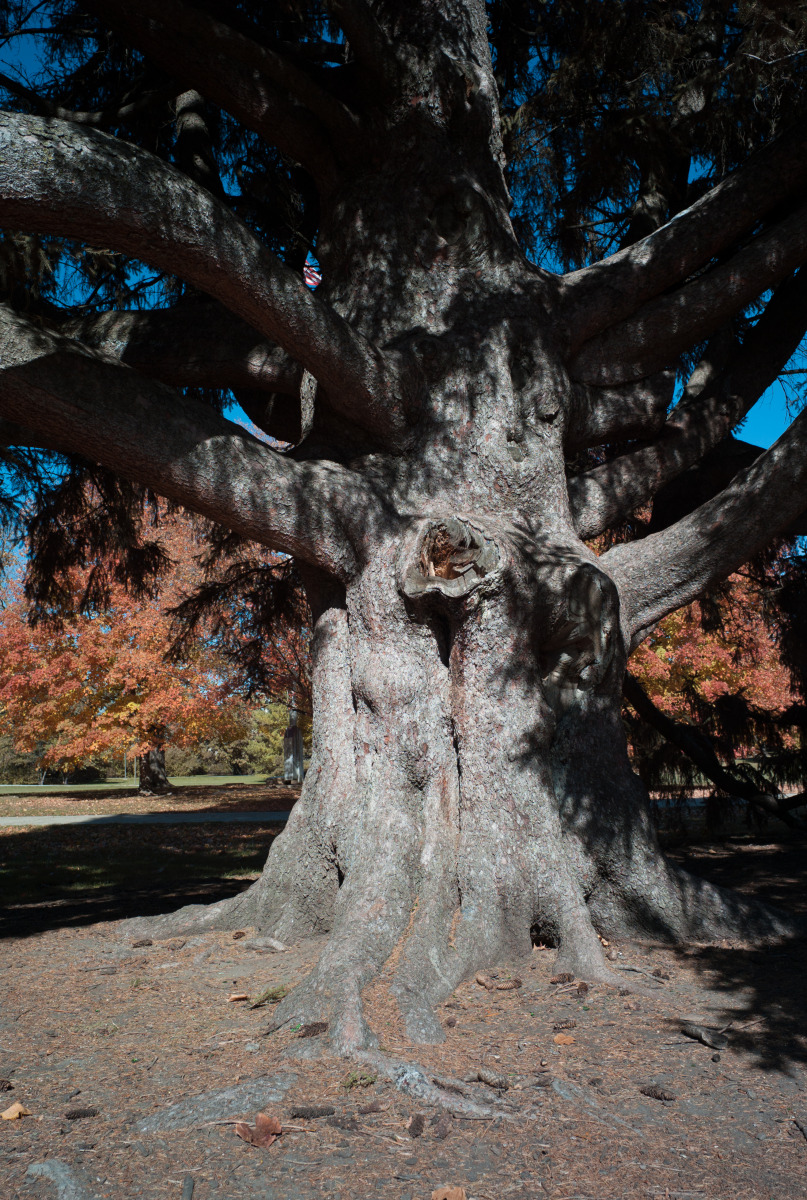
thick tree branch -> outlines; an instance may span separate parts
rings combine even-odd
[[[149,91],[133,101],[96,111],[78,111],[69,109],[56,104],[9,76],[0,72],[0,85],[14,95],[30,104],[37,114],[58,119],[68,120],[74,123],[104,129],[129,120],[164,104],[170,99],[176,89],[168,87]]]
[[[353,53],[362,66],[364,73],[387,90],[398,76],[398,66],[393,46],[380,25],[366,0],[324,0],[327,7],[341,27]]]
[[[80,454],[221,523],[237,533],[320,566],[342,579],[349,578],[356,565],[350,530],[379,517],[379,503],[358,475],[330,463],[296,463],[266,446],[204,404],[187,398],[113,360],[78,346],[75,342],[37,327],[9,309],[0,306],[0,416],[44,437],[52,448]]]
[[[63,122],[0,112],[0,220],[8,227],[79,238],[91,244],[112,247],[179,276],[215,298],[306,367],[322,387],[331,407],[376,435],[393,441],[406,429],[404,360],[397,354],[382,354],[307,288],[299,276],[283,265],[230,210],[178,171],[147,152],[98,131],[82,130]]]
[[[611,575],[620,592],[623,620],[633,648],[637,647],[665,615],[689,603],[737,569],[807,509],[807,409],[796,418],[784,435],[749,468],[739,473],[728,487],[684,518],[660,532],[633,543],[618,545],[601,557],[600,563]]]
[[[643,304],[684,280],[746,234],[767,214],[807,185],[807,130],[801,124],[752,156],[742,167],[696,202],[649,236],[595,264],[564,277],[562,322],[568,330],[571,354],[586,341],[609,326],[630,316]]]
[[[779,283],[807,260],[807,205],[752,241],[725,265],[713,269],[672,294],[648,304],[629,320],[610,327],[601,335],[587,342],[569,363],[570,376],[580,381],[601,386],[618,384],[640,378],[673,364],[678,356],[691,345],[709,335],[763,292]]]
[[[752,782],[725,768],[712,747],[704,738],[702,733],[696,733],[683,723],[676,721],[659,709],[636,678],[627,672],[623,688],[625,697],[638,716],[687,756],[704,776],[729,795],[743,800],[759,811],[777,817],[792,829],[801,827],[790,815],[793,810],[807,805],[807,793],[785,798],[778,794],[778,789],[772,787],[764,793]]]
[[[219,304],[202,299],[184,301],[170,309],[112,311],[86,316],[53,314],[51,319],[60,332],[107,356],[115,358],[149,376],[175,386],[194,386],[214,388],[243,388],[298,396],[303,368],[277,346],[262,340],[252,328]]]
[[[570,503],[579,534],[586,538],[596,536],[650,499],[659,489],[696,463],[728,435],[774,381],[807,332],[807,271],[803,270],[777,290],[759,320],[727,364],[718,337],[710,347],[656,441],[569,481]]]
[[[148,0],[134,5],[125,0],[86,0],[86,4],[102,21],[123,33],[158,65],[189,88],[194,88],[230,113],[266,141],[305,166],[324,188],[335,182],[335,163],[331,140],[320,119],[286,92],[276,87],[263,59],[261,67],[248,59],[262,56],[262,48],[197,9],[191,10],[179,0],[168,0],[163,4]]]
[[[628,438],[645,437],[658,433],[663,425],[672,398],[675,379],[674,372],[666,371],[648,379],[616,389],[594,387],[581,384],[573,388],[570,420],[567,432],[567,446],[572,449],[599,445],[609,441],[620,441]]]

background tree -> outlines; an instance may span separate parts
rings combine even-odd
[[[279,759],[271,713],[259,714],[252,696],[287,695],[293,688],[304,705],[307,679],[304,630],[296,627],[287,645],[277,624],[268,628],[266,610],[261,610],[261,630],[274,638],[256,647],[259,620],[249,604],[260,597],[261,576],[285,565],[254,547],[252,559],[238,559],[240,589],[236,591],[232,563],[222,583],[209,573],[212,560],[221,558],[201,538],[203,526],[161,507],[149,529],[163,562],[157,595],[131,596],[114,577],[114,564],[100,561],[85,569],[74,566],[49,598],[49,608],[31,613],[21,586],[9,582],[0,619],[0,711],[18,753],[38,753],[38,770],[59,769],[64,773],[132,754],[140,758],[140,790],[149,793],[167,790],[165,747],[192,749],[212,742],[222,755],[232,742],[244,743],[256,757],[260,740],[267,741],[262,759]],[[204,619],[212,590],[228,588],[237,604],[218,611],[214,623]],[[180,622],[180,637],[176,636],[176,618],[185,605],[192,608],[193,621]],[[244,587],[243,574],[250,571],[252,593]],[[100,571],[108,572],[100,598]],[[97,508],[98,497],[90,494],[88,504]],[[270,738],[260,739],[264,725]]]
[[[44,68],[30,79],[6,78],[7,111],[0,115],[0,219],[6,229],[6,304],[0,324],[0,410],[19,471],[38,478],[43,451],[81,456],[111,500],[111,528],[122,534],[121,572],[135,583],[151,570],[130,515],[144,487],[293,558],[312,610],[314,749],[303,795],[258,884],[232,902],[163,919],[162,929],[257,924],[286,941],[328,929],[332,934],[316,968],[279,1009],[278,1019],[328,1019],[335,1046],[346,1053],[371,1041],[360,992],[397,949],[393,990],[411,1039],[442,1039],[432,1006],[465,975],[543,937],[559,944],[558,968],[607,979],[598,933],[678,938],[771,937],[793,932],[793,921],[679,872],[659,854],[643,786],[630,769],[619,710],[627,657],[667,616],[717,585],[788,526],[807,506],[807,418],[799,415],[776,445],[676,519],[596,555],[590,540],[616,529],[727,437],[797,353],[807,327],[804,9],[799,4],[617,3],[341,0],[191,4],[181,0],[36,5]],[[221,414],[229,392],[277,447],[250,436]],[[316,293],[306,286],[302,267],[311,248],[323,270]],[[12,3],[7,36],[20,37],[30,10]]]

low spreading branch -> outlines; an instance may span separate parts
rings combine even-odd
[[[695,464],[729,434],[774,381],[797,348],[807,329],[807,271],[803,270],[777,290],[749,335],[726,364],[714,363],[713,349],[721,357],[720,336],[707,351],[657,440],[570,480],[569,487],[570,503],[578,532],[583,538],[594,537],[633,512],[677,476]]]
[[[9,227],[73,237],[122,251],[178,276],[217,299],[265,337],[278,343],[308,370],[325,391],[329,407],[391,442],[406,429],[405,399],[408,393],[402,356],[380,352],[307,288],[297,274],[281,263],[243,222],[206,190],[149,153],[103,133],[37,117],[0,112],[0,148],[13,147],[12,153],[0,153],[0,220]]]
[[[570,361],[568,370],[574,379],[601,386],[618,384],[641,378],[670,365],[694,343],[709,335],[766,290],[777,285],[807,260],[807,205],[755,239],[725,264],[714,268],[674,293],[646,305],[628,320],[611,326],[602,334],[586,343]]]
[[[638,716],[664,737],[667,741],[685,754],[703,775],[729,796],[739,798],[764,814],[776,816],[792,829],[800,827],[791,814],[794,810],[807,805],[807,793],[786,797],[779,795],[779,789],[771,786],[764,792],[753,782],[726,768],[720,761],[716,753],[701,731],[695,732],[683,723],[675,720],[658,708],[634,675],[626,673],[623,690],[626,699]]]
[[[66,338],[45,331],[9,309],[0,306],[0,417],[28,428],[62,452],[77,453],[217,521],[245,537],[313,563],[345,580],[356,567],[350,529],[377,518],[378,504],[359,476],[330,463],[297,463],[266,446],[204,404],[188,398]]]
[[[807,509],[807,409],[795,419],[783,436],[747,469],[738,473],[727,488],[674,524],[637,542],[617,545],[600,558],[600,565],[610,573],[621,593],[623,620],[630,633],[631,650],[639,645],[665,615],[689,603],[730,574],[767,544]]]
[[[194,88],[285,154],[304,165],[323,186],[330,186],[335,180],[335,163],[330,133],[312,112],[275,85],[270,74],[248,62],[249,52],[260,55],[262,48],[196,9],[190,10],[178,0],[167,0],[166,4],[145,3],[134,5],[122,0],[87,0],[87,5],[104,22],[122,33],[153,61],[188,88]]]
[[[662,427],[673,392],[675,378],[673,372],[666,371],[622,388],[599,388],[581,384],[574,386],[571,417],[567,435],[567,446],[572,449],[589,447],[636,437],[647,437],[658,433]]]
[[[561,321],[568,332],[571,353],[606,328],[631,316],[639,307],[685,279],[752,230],[757,223],[807,184],[807,131],[801,123],[749,158],[745,164],[695,203],[647,237],[593,265],[564,277]]]
[[[110,311],[89,315],[71,314],[58,321],[58,331],[107,356],[113,357],[147,375],[172,385],[238,389],[242,388],[298,396],[303,368],[276,345],[262,341],[252,328],[218,303],[199,299],[181,303],[169,309]]]
[[[146,92],[135,100],[95,111],[78,111],[60,106],[8,75],[0,72],[0,86],[16,97],[27,102],[38,115],[64,120],[77,124],[103,129],[132,120],[165,104],[175,92],[174,88],[155,89]]]

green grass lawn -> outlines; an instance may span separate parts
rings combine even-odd
[[[93,793],[115,790],[137,792],[137,781],[131,778],[127,780],[111,777],[107,781],[91,784],[46,785],[26,784],[0,784],[0,794],[30,794],[35,795]],[[235,784],[245,786],[266,784],[270,777],[263,774],[258,775],[210,775],[183,777],[168,777],[172,786],[211,787]]]

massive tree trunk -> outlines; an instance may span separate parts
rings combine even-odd
[[[278,1018],[327,1019],[337,1049],[348,1053],[372,1042],[360,995],[372,978],[387,977],[413,1041],[443,1037],[432,1007],[463,978],[541,940],[558,946],[558,966],[588,979],[609,978],[598,935],[688,939],[775,937],[793,931],[789,919],[690,877],[667,863],[659,850],[642,787],[630,766],[619,710],[627,656],[659,619],[729,572],[799,510],[807,493],[806,419],[725,492],[667,530],[599,557],[585,540],[626,515],[702,454],[736,423],[787,358],[804,329],[711,359],[668,420],[671,375],[651,375],[744,304],[749,288],[775,287],[805,255],[800,233],[790,231],[786,255],[770,233],[732,259],[728,285],[719,266],[684,282],[802,182],[791,146],[772,151],[751,176],[740,173],[644,243],[565,279],[527,263],[511,228],[484,3],[456,0],[451,4],[393,6],[390,40],[370,37],[374,74],[359,145],[333,123],[342,167],[312,142],[307,164],[320,183],[322,286],[313,298],[217,200],[132,146],[121,169],[111,139],[22,117],[23,187],[7,185],[7,220],[77,236],[90,220],[94,236],[189,279],[289,353],[292,363],[261,358],[268,379],[286,380],[287,412],[270,403],[249,415],[297,445],[281,456],[120,361],[172,382],[203,382],[202,347],[185,372],[129,332],[121,339],[107,315],[93,334],[93,352],[8,315],[0,333],[12,367],[5,372],[2,412],[57,448],[77,449],[299,559],[314,613],[314,746],[303,791],[259,881],[237,898],[159,919],[159,931],[253,925],[284,941],[331,933],[315,972],[282,1003]],[[659,441],[570,480],[566,460],[577,449],[660,432]],[[113,7],[117,21],[159,62],[172,52],[138,11],[171,24],[175,10],[149,4]],[[205,62],[207,91],[260,133],[268,120],[215,73],[228,70],[221,54]],[[159,444],[133,462],[137,430],[152,417],[163,424]],[[196,11],[198,37],[179,66],[191,87],[206,28]],[[257,350],[243,350],[231,378],[258,383]],[[364,53],[353,5],[338,5],[351,46]],[[92,162],[100,212],[73,165],[83,155]],[[81,386],[64,396],[70,371]]]

